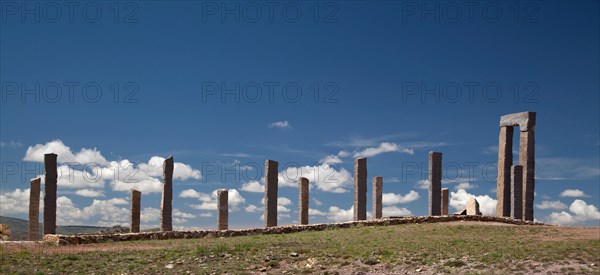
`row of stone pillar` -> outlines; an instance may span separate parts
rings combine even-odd
[[[534,171],[535,167],[535,143],[534,132],[536,124],[536,112],[523,112],[502,116],[500,120],[500,129],[498,155],[497,200],[496,215],[532,221],[534,214],[533,208],[535,181]],[[448,189],[441,189],[442,171],[442,154],[438,152],[429,152],[429,215],[448,215]],[[519,126],[520,132],[519,165],[513,165],[513,126]]]
[[[56,234],[56,222],[57,180],[58,176],[57,167],[57,155],[53,153],[44,154],[45,182],[45,187],[43,225],[43,234]],[[166,231],[172,230],[172,180],[174,164],[172,155],[164,161],[163,168],[163,190],[161,204],[161,230]],[[29,220],[28,229],[28,239],[32,241],[39,240],[39,224],[38,220],[39,212],[39,208],[40,188],[41,178],[36,178],[30,182]],[[141,192],[132,189],[131,194],[131,232],[139,232],[140,226]]]
[[[217,228],[220,230],[228,230],[228,190],[223,189],[217,191],[217,211],[218,215],[217,222]],[[140,222],[141,200],[141,192],[136,190],[131,190],[131,225],[130,232],[135,233],[140,232]],[[168,195],[163,195],[161,211],[161,231],[172,231],[172,226],[171,213],[164,210],[169,208],[170,202],[168,199]]]
[[[172,155],[163,161],[163,173],[162,192],[160,208],[160,231],[172,231],[172,210],[173,188],[172,182],[174,170],[174,160]],[[130,232],[135,233],[140,232],[140,223],[141,201],[141,192],[137,190],[131,189],[131,213]]]
[[[56,183],[57,177],[56,154],[45,154],[46,183],[45,188],[46,195],[44,199],[44,234],[55,234],[56,222]],[[268,159],[265,163],[265,176],[264,211],[265,227],[277,226],[278,162]],[[163,188],[161,203],[160,227],[161,231],[172,231],[172,181],[174,166],[173,156],[169,156],[163,163]],[[354,220],[366,220],[366,196],[367,162],[366,158],[355,159],[354,174]],[[30,221],[29,230],[30,240],[37,240],[37,219],[39,212],[40,178],[31,181],[30,206]],[[309,179],[302,177],[299,181],[299,224],[309,224]],[[217,226],[219,230],[228,230],[228,190],[217,190]],[[131,215],[130,232],[140,232],[141,192],[137,190],[131,190]],[[379,176],[373,178],[373,218],[378,219],[382,217],[382,200],[383,178]]]
[[[265,181],[264,204],[264,219],[266,227],[277,226],[277,205],[278,183],[278,162],[268,159],[265,163]],[[354,164],[354,220],[366,220],[366,198],[367,186],[366,182],[367,178],[367,158],[357,158]],[[309,179],[302,177],[298,181],[299,199],[298,197],[299,224],[309,224]],[[378,219],[382,217],[382,200],[383,178],[379,176],[373,178],[373,218]]]
[[[278,176],[278,162],[271,160],[265,160],[265,180],[264,203],[264,221],[266,227],[270,227],[277,226]],[[306,177],[301,177],[298,182],[298,188],[299,192],[298,199],[299,224],[304,225],[309,223],[309,181]]]
[[[367,189],[367,158],[357,158],[354,162],[354,220],[357,221],[367,219],[367,195],[366,197]],[[382,218],[382,201],[383,181],[383,177],[379,176],[373,177],[372,186],[373,190],[372,195],[372,216],[374,219],[378,219]]]
[[[534,154],[534,135],[536,112],[524,112],[501,117],[500,126],[497,189],[497,207],[496,212],[498,216],[510,216],[516,219],[533,220],[533,205],[535,181],[534,176],[535,159]],[[57,164],[57,154],[44,154],[45,186],[43,229],[43,234],[56,234]],[[442,152],[429,152],[429,216],[448,215],[448,188],[441,189],[442,173]],[[264,218],[266,227],[277,226],[278,166],[277,161],[266,160],[265,167]],[[160,230],[172,231],[172,205],[173,191],[172,182],[174,166],[173,156],[169,156],[163,163],[163,189],[161,202]],[[357,158],[354,163],[354,221],[366,220],[367,158]],[[38,225],[40,184],[41,178],[31,180],[29,219],[29,240],[38,240]],[[299,178],[299,224],[308,224],[308,207],[309,181],[305,178]],[[218,216],[217,228],[224,230],[228,228],[228,190],[219,190],[217,194]],[[141,191],[131,190],[131,232],[139,232],[141,201]],[[373,177],[373,218],[377,219],[382,217],[382,199],[383,177]],[[519,163],[522,165],[512,165],[512,145],[513,127],[518,125],[521,129]]]
[[[45,186],[43,226],[43,234],[55,234],[56,222],[56,209],[57,187],[57,180],[58,176],[57,169],[57,155],[52,153],[44,155],[45,181]],[[34,241],[39,239],[39,220],[38,222],[40,203],[40,190],[41,178],[35,178],[30,183],[29,217],[28,232],[28,239]]]

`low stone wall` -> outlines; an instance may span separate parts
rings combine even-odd
[[[49,243],[60,245],[70,245],[109,242],[143,240],[180,239],[246,236],[264,234],[284,234],[305,231],[317,231],[344,228],[348,228],[358,226],[376,226],[421,223],[434,223],[439,222],[462,221],[501,222],[502,223],[520,225],[544,225],[543,223],[528,221],[516,220],[507,217],[485,216],[453,215],[448,216],[430,216],[408,217],[392,217],[380,219],[339,223],[300,225],[289,225],[265,228],[246,229],[234,230],[192,230],[157,232],[130,233],[114,234],[90,235],[64,235],[50,234],[44,235],[43,241]]]

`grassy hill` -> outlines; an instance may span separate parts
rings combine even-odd
[[[5,244],[0,246],[0,273],[121,273],[142,274],[173,273],[218,274],[227,272],[237,274],[264,272],[279,274],[286,272],[293,273],[351,274],[355,272],[386,273],[412,273],[431,274],[440,273],[599,273],[600,227],[568,227],[527,225],[523,226],[478,222],[449,222],[444,223],[410,224],[369,227],[362,226],[349,228],[276,235],[261,235],[225,238],[185,239],[138,241],[67,246],[34,245],[30,246]]]
[[[14,241],[22,241],[28,239],[28,221],[26,220],[16,218],[0,216],[0,223],[9,225],[11,231],[11,235],[9,240]],[[59,234],[73,235],[78,234],[92,234],[97,232],[101,230],[107,230],[107,227],[87,226],[81,226],[75,225],[73,226],[57,226],[56,230],[58,235]],[[39,235],[41,239],[43,228],[42,222],[40,223],[38,229],[39,227]]]

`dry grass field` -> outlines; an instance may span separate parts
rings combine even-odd
[[[225,273],[240,274],[257,273],[288,274],[309,273],[326,274],[401,273],[520,273],[561,274],[600,273],[600,227],[568,227],[532,225],[522,226],[485,222],[448,222],[443,223],[412,224],[368,227],[362,226],[351,228],[277,235],[268,235],[221,238],[139,241],[66,246],[26,243],[5,243],[0,246],[0,274],[61,274],[65,273],[138,274],[218,274]]]

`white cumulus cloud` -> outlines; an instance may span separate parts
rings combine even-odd
[[[547,218],[550,223],[564,225],[578,224],[591,221],[594,221],[596,226],[600,225],[600,213],[595,205],[589,204],[582,200],[577,199],[572,202],[569,208],[569,212],[564,211],[551,213]]]
[[[290,129],[292,128],[291,123],[290,125],[288,121],[279,121],[271,123],[267,126],[269,126],[269,128],[275,128],[286,129]]]
[[[411,202],[416,200],[420,198],[419,194],[416,191],[412,190],[410,192],[405,195],[398,194],[392,193],[386,193],[382,194],[382,203],[385,205],[402,204]]]
[[[256,205],[250,204],[244,208],[245,212],[252,213],[259,213],[263,210],[259,208]]]
[[[387,207],[383,207],[382,210],[382,214],[384,217],[395,216],[412,216],[412,212],[408,209],[403,207],[404,208],[400,208],[396,206],[389,206]]]
[[[157,156],[151,157],[147,163],[136,165],[126,159],[115,161],[107,161],[97,149],[82,148],[79,152],[75,153],[60,140],[54,140],[44,144],[39,144],[29,147],[23,159],[27,161],[43,162],[44,154],[52,152],[58,154],[58,162],[62,164],[57,167],[58,177],[58,186],[62,188],[94,189],[100,192],[107,183],[115,191],[123,191],[128,192],[132,189],[136,189],[144,193],[162,192],[162,163],[165,159]],[[175,162],[173,180],[201,179],[200,171],[184,163]],[[92,195],[87,191],[79,191],[80,195]],[[45,178],[41,174],[42,184]]]
[[[414,150],[409,148],[406,148],[395,143],[386,142],[382,142],[379,146],[375,147],[370,147],[363,150],[355,153],[353,157],[357,158],[372,157],[383,153],[392,152],[401,152],[406,153],[411,155],[414,154]]]
[[[308,212],[309,216],[325,216],[329,213],[321,211],[317,209],[309,208]]]
[[[319,161],[319,163],[324,164],[337,164],[342,163],[342,161],[338,155],[329,155]]]
[[[16,214],[28,213],[29,209],[29,202],[30,188],[22,190],[18,188],[11,192],[0,193],[0,216],[8,216]],[[43,208],[43,194],[44,193],[40,192],[40,212]]]
[[[54,140],[44,144],[38,144],[33,146],[29,146],[23,159],[24,161],[43,162],[44,160],[44,155],[48,153],[53,153],[57,154],[57,162],[61,163],[74,162],[82,164],[96,163],[100,165],[106,165],[107,161],[96,148],[92,149],[82,148],[78,153],[73,153],[70,148],[64,144],[61,140]]]
[[[535,207],[539,209],[553,209],[557,210],[566,209],[567,207],[568,206],[559,201],[551,201],[545,200],[538,204],[535,204]]]
[[[264,185],[257,181],[250,181],[243,184],[242,185],[240,189],[240,190],[248,192],[253,192],[260,193],[264,192]]]
[[[162,177],[163,171],[163,163],[166,159],[162,157],[158,156],[154,156],[146,163],[141,163],[138,167],[140,171],[150,176],[155,177]],[[198,170],[193,168],[189,165],[179,162],[174,162],[173,179],[179,179],[184,180],[192,178],[193,179],[201,179],[201,172]]]
[[[327,215],[327,219],[334,222],[339,222],[352,221],[354,217],[354,208],[353,206],[348,209],[343,209],[336,206],[331,206]]]
[[[65,196],[61,196],[57,198],[57,213],[61,213],[57,217],[57,224],[62,225],[86,225],[111,226],[119,224],[124,225],[129,224],[130,211],[129,206],[129,202],[123,198],[114,198],[106,200],[100,200],[94,199],[91,205],[82,208],[78,208],[71,199]],[[89,224],[92,219],[96,223]]]
[[[278,181],[280,186],[284,186],[297,188],[299,178],[304,177],[308,179],[311,186],[313,186],[322,191],[328,192],[339,193],[347,192],[352,185],[353,177],[346,169],[342,168],[336,169],[336,167],[324,163],[316,166],[288,167],[279,173]]]
[[[288,213],[292,211],[287,207],[285,206],[288,206],[292,204],[292,201],[289,199],[285,197],[278,197],[277,202],[277,212],[280,213]],[[264,197],[261,201],[261,202],[264,207]],[[289,215],[286,216],[289,217]]]
[[[80,189],[75,191],[75,194],[80,196],[87,197],[104,197],[104,193],[102,190],[86,189]]]
[[[563,191],[562,191],[559,196],[562,197],[589,197],[584,192],[578,189],[567,189]]]
[[[200,192],[198,192],[192,189],[187,189],[180,193],[179,197],[184,198],[194,198],[199,200],[201,202],[198,204],[191,204],[190,207],[195,209],[202,210],[217,210],[217,193],[219,189],[212,191],[210,195]],[[231,212],[238,211],[241,204],[245,203],[245,198],[235,189],[228,189],[228,207]]]

